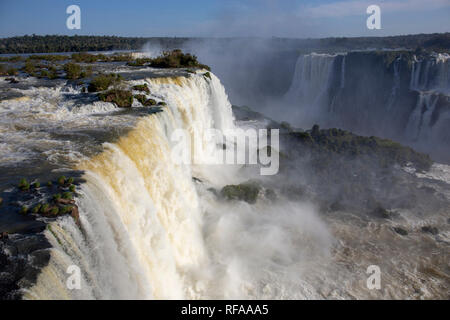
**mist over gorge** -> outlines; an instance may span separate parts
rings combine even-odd
[[[294,41],[278,39],[249,39],[191,41],[182,45],[187,49],[194,52],[211,66],[226,85],[232,103],[236,105],[246,105],[274,119],[305,129],[311,128],[315,123],[325,128],[336,127],[349,130],[362,135],[385,137],[404,143],[429,154],[437,161],[449,163],[450,136],[449,123],[450,101],[449,94],[450,90],[449,55],[445,53],[410,49],[404,47],[362,49],[348,41],[347,46],[354,49],[348,52],[343,45],[332,47],[310,43],[293,45]],[[373,46],[381,46],[375,42]]]

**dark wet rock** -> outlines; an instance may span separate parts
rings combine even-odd
[[[70,214],[71,214],[71,216],[74,220],[76,224],[80,227],[81,226],[79,218],[79,211],[77,206],[73,206],[73,207]]]
[[[9,81],[10,83],[15,84],[19,83],[19,81],[12,77],[7,77],[9,78],[5,78],[5,81]]]
[[[345,207],[342,203],[338,201],[335,201],[331,203],[328,208],[331,212],[341,211],[345,209]]]
[[[50,253],[48,249],[52,246],[42,233],[40,234],[25,235],[19,234],[14,234],[4,241],[0,241],[0,300],[12,300],[21,298],[21,289],[30,287],[34,284],[36,280],[41,268],[46,266],[50,258]]]
[[[57,204],[61,204],[66,205],[75,204],[75,201],[70,199],[58,198],[60,199],[55,199],[55,201]]]
[[[384,208],[380,206],[379,206],[372,210],[370,214],[375,217],[380,218],[387,219],[391,218],[391,215],[389,211]]]
[[[430,226],[423,226],[421,229],[422,232],[427,233],[434,235],[437,235],[439,232],[438,228]]]
[[[271,201],[275,201],[277,200],[277,196],[274,190],[272,189],[266,189],[264,193],[264,194],[267,199]]]
[[[28,236],[30,237],[25,237],[22,239],[15,241],[14,245],[17,248],[18,254],[29,254],[34,251],[41,249],[44,243],[43,242],[39,237]]]
[[[35,266],[41,268],[47,265],[48,262],[50,258],[50,251],[47,249],[39,249],[41,250],[37,250],[31,253],[31,263]]]
[[[404,236],[408,235],[408,232],[404,229],[400,227],[394,227],[393,230],[398,234]]]

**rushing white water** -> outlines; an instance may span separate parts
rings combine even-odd
[[[316,216],[314,207],[286,202],[281,206],[262,200],[253,206],[242,202],[223,202],[207,189],[242,180],[235,167],[179,164],[174,162],[171,156],[172,145],[171,134],[176,128],[183,128],[191,134],[201,136],[208,128],[229,129],[234,127],[230,104],[219,80],[211,73],[211,81],[198,74],[189,77],[155,78],[146,80],[152,94],[166,101],[168,106],[160,113],[141,118],[130,132],[114,143],[105,143],[103,152],[79,164],[77,169],[84,170],[84,182],[77,200],[80,211],[81,230],[70,217],[52,223],[46,233],[53,246],[50,263],[42,271],[35,286],[25,293],[26,299],[57,299],[66,298],[127,299],[276,298],[293,298],[318,297],[317,293],[302,279],[302,275],[320,261],[327,258],[332,241],[326,228]],[[80,290],[70,290],[66,287],[67,269],[71,264],[81,268],[82,281]],[[203,183],[192,182],[193,176],[202,178]],[[208,150],[217,150],[223,146],[212,145]],[[207,152],[196,156],[211,157]],[[201,140],[202,144],[210,144],[210,140]]]
[[[415,60],[412,66],[410,88],[414,90],[423,91],[429,91],[440,92],[445,94],[449,94],[450,84],[450,55],[446,54],[435,54],[432,59]]]
[[[292,82],[290,87],[284,98],[286,101],[293,102],[300,107],[298,108],[302,118],[306,119],[303,121],[314,121],[324,113],[324,102],[328,97],[328,91],[332,76],[334,63],[336,55],[320,54],[314,53],[300,56],[297,62]],[[344,86],[344,73],[341,74],[342,84]]]

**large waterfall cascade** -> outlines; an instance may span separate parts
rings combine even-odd
[[[272,204],[229,203],[218,201],[208,188],[241,181],[234,167],[178,164],[170,157],[173,144],[170,138],[174,129],[181,128],[193,136],[202,137],[202,133],[210,128],[224,130],[234,128],[231,106],[224,89],[219,80],[212,73],[210,80],[199,74],[186,77],[150,78],[145,80],[151,92],[168,102],[163,112],[141,118],[131,131],[114,143],[105,143],[101,153],[79,163],[77,168],[84,172],[78,203],[82,228],[78,227],[69,216],[49,224],[46,234],[53,247],[49,265],[42,270],[35,286],[26,291],[25,299],[128,299],[271,298],[314,296],[313,289],[301,279],[300,274],[313,260],[307,256],[323,256],[325,260],[331,240],[328,231],[315,215],[314,208],[308,205],[301,206],[287,203],[275,209]],[[68,277],[67,268],[72,265],[80,267],[82,278],[80,290],[69,290],[66,284]],[[222,146],[213,145],[203,149],[210,151],[195,156],[210,157],[214,149]],[[193,181],[192,177],[201,178],[202,184]],[[201,144],[210,144],[210,140],[201,140]]]

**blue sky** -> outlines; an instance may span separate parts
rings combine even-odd
[[[124,0],[0,0],[0,37],[29,34],[66,34],[136,36],[205,36],[222,37],[226,36],[291,37],[299,38],[337,36],[378,36],[404,34],[441,32],[450,32],[450,0],[284,0]],[[381,7],[381,30],[367,30],[366,25],[366,7],[375,3]],[[72,4],[80,5],[81,11],[81,30],[67,30],[66,25],[66,8]]]

